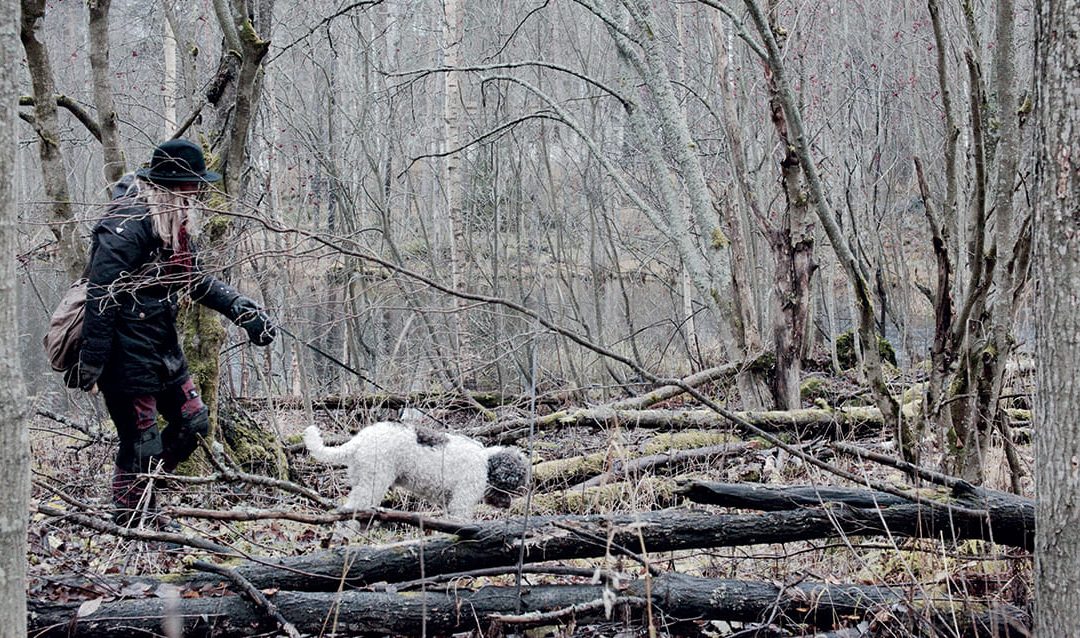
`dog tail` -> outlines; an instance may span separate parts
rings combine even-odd
[[[344,446],[332,447],[324,445],[320,432],[317,426],[313,425],[307,428],[304,433],[304,443],[312,457],[321,462],[335,464],[347,464],[351,454],[349,450]]]

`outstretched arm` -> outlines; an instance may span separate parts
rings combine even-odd
[[[195,282],[192,287],[191,296],[197,302],[226,316],[229,320],[245,329],[252,343],[261,346],[269,345],[276,336],[276,329],[265,312],[254,300],[242,295],[230,286],[203,271],[196,257],[195,264]]]

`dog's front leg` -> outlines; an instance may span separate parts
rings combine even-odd
[[[468,521],[473,520],[476,506],[481,501],[483,494],[482,486],[479,490],[471,487],[463,488],[459,487],[453,494],[447,506],[447,514],[451,519],[463,521]]]

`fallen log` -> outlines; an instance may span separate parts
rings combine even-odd
[[[877,586],[806,583],[784,586],[766,582],[712,579],[665,573],[657,577],[632,581],[615,593],[625,600],[650,602],[653,620],[660,630],[700,620],[757,623],[769,620],[791,627],[832,628],[853,624],[872,614],[874,622],[896,631],[904,628],[959,629],[964,636],[1025,637],[1030,621],[1022,611],[1007,606],[990,607],[972,602],[961,608],[952,599],[935,608],[935,601],[903,589]],[[418,635],[488,629],[497,615],[515,611],[518,617],[532,613],[551,625],[554,610],[577,608],[567,620],[582,624],[606,620],[603,605],[590,603],[604,599],[605,589],[603,585],[543,585],[522,587],[490,586],[472,590],[456,586],[419,593],[350,591],[340,592],[278,592],[271,597],[281,616],[304,634],[373,635]],[[80,617],[74,605],[58,606],[34,605],[30,621],[32,634],[41,638],[139,638],[160,633],[166,617],[182,625],[182,634],[188,638],[248,636],[275,630],[275,621],[239,595],[215,598],[149,598],[102,603]],[[617,619],[640,624],[647,621],[640,609],[617,604]]]
[[[634,475],[653,471],[659,468],[696,461],[714,460],[718,458],[740,455],[751,450],[759,449],[763,446],[757,440],[744,443],[724,444],[681,450],[675,450],[628,459],[614,459],[609,470],[594,476],[568,489],[579,489],[599,486],[611,481]]]
[[[938,529],[946,529],[948,516],[956,516],[947,510],[947,506],[957,506],[984,513],[986,540],[1034,551],[1035,503],[1032,499],[1005,492],[975,486],[957,479],[947,490],[921,489],[916,493],[925,499],[916,503],[893,495],[872,490],[819,487],[815,486],[773,487],[757,484],[733,484],[704,481],[692,481],[681,486],[677,492],[697,503],[771,511],[834,503],[879,511],[883,520],[902,527],[913,506],[919,508],[915,520],[931,524]],[[957,518],[957,524],[973,525],[977,517]]]
[[[872,407],[844,407],[840,408],[808,408],[784,411],[736,412],[732,414],[769,433],[790,433],[799,438],[821,437],[840,438],[865,436],[879,432],[885,426],[880,410]],[[731,428],[731,420],[711,410],[631,409],[617,409],[602,407],[558,411],[537,420],[536,429],[545,431],[571,426],[642,428],[673,430]],[[502,422],[472,431],[476,436],[490,436],[500,443],[511,443],[528,433],[527,423]],[[910,403],[903,407],[909,418],[914,418],[916,404]]]
[[[535,491],[540,492],[563,488],[605,474],[621,476],[620,468],[634,469],[633,463],[640,463],[640,469],[664,464],[664,460],[671,462],[686,460],[698,454],[712,458],[743,453],[748,450],[763,447],[761,441],[741,442],[731,442],[732,437],[725,432],[713,430],[662,434],[649,441],[640,452],[625,446],[621,451],[610,450],[579,456],[543,461],[534,465],[532,469],[532,480]],[[687,457],[678,457],[679,450],[686,451]]]
[[[826,503],[840,503],[860,508],[884,507],[913,504],[910,500],[889,494],[872,490],[841,488],[829,486],[775,486],[756,483],[724,483],[704,481],[690,481],[679,487],[678,492],[693,501],[733,508],[749,509],[761,511],[782,511],[808,507],[817,507]]]
[[[665,385],[653,389],[641,395],[618,400],[605,405],[602,409],[625,410],[643,410],[658,403],[684,394],[687,390],[677,385]],[[696,387],[712,382],[729,379],[748,366],[752,362],[739,362],[710,368],[680,379],[685,386]],[[494,423],[472,429],[472,435],[480,437],[488,437],[511,431],[526,429],[533,420],[528,417],[520,417],[500,420]],[[568,412],[563,411],[541,416],[536,419],[536,427],[541,430],[562,420]]]
[[[590,514],[635,511],[672,507],[684,500],[677,494],[678,484],[676,479],[648,476],[634,481],[618,481],[588,487],[576,486],[562,490],[534,494],[529,501],[532,511],[541,515]],[[516,515],[524,515],[526,498],[513,499],[509,512]]]
[[[515,564],[523,550],[524,563],[598,557],[622,547],[653,552],[780,543],[843,537],[893,536],[955,540],[985,540],[1031,550],[1033,546],[1033,517],[1025,518],[1014,508],[991,509],[988,517],[965,516],[933,502],[864,509],[838,504],[817,508],[757,514],[725,514],[677,509],[613,516],[530,517],[524,526],[520,518],[465,527],[455,536],[440,536],[382,546],[348,546],[310,554],[261,562],[243,562],[236,566],[238,572],[257,587],[305,591],[320,591],[410,580],[438,574]],[[191,575],[189,583],[205,582],[206,575]],[[595,538],[610,539],[610,543],[595,543]]]

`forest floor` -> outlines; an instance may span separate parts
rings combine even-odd
[[[97,441],[40,415],[32,421],[33,487],[29,536],[29,596],[35,603],[90,605],[148,597],[206,598],[221,593],[208,584],[195,589],[175,579],[196,560],[213,558],[207,551],[98,531],[55,514],[57,510],[108,519],[108,498],[115,445],[106,426]],[[840,537],[828,539],[647,553],[648,561],[666,571],[703,577],[792,584],[802,582],[888,585],[924,595],[1026,607],[1030,598],[1031,554],[984,541],[946,542],[940,538]],[[630,474],[598,490],[565,489],[581,481],[549,474],[542,492],[516,499],[509,512],[482,506],[477,515],[481,521],[500,521],[510,517],[579,514],[613,515],[676,508],[732,513],[741,510],[691,503],[679,495],[675,486],[689,480],[788,486],[825,486],[843,484],[840,479],[764,442],[746,438],[751,444],[730,455],[708,457]],[[178,516],[184,534],[204,539],[259,560],[283,558],[349,546],[379,546],[433,536],[438,533],[398,524],[310,523],[283,519],[232,521]],[[604,467],[673,445],[673,433],[651,429],[577,426],[541,431],[527,444],[536,468],[552,469],[559,460],[577,464],[590,454],[604,459]],[[178,483],[169,479],[159,492],[164,507],[225,511],[266,511],[323,514],[329,510],[299,496],[278,489],[239,482]],[[297,443],[308,421],[303,410],[279,410],[271,420],[265,411],[250,414],[262,424],[274,422],[289,450],[290,482],[308,487],[333,503],[341,503],[347,490],[343,472],[312,461]],[[872,462],[834,454],[818,440],[803,443],[827,461],[870,482],[904,485],[900,471]],[[797,635],[773,623],[702,621],[671,634],[704,636]],[[648,635],[649,628],[636,621],[607,621],[578,625],[555,622],[529,635]],[[610,551],[603,556],[562,561],[561,565],[637,575],[644,569],[626,557]],[[315,420],[327,436],[343,437],[361,425],[345,411],[318,411]],[[989,451],[987,488],[1009,490],[1009,471],[1000,448]],[[410,496],[396,492],[383,504],[394,509],[419,512],[438,518],[442,512]],[[682,437],[699,437],[697,446],[744,441],[737,434],[694,431]],[[525,575],[527,584],[591,582],[585,575]],[[515,575],[464,578],[452,586],[514,585]],[[880,432],[852,441],[865,448],[891,454],[890,438]],[[443,424],[467,431],[475,419],[463,413],[443,413]],[[1028,468],[1033,454],[1029,444],[1016,447]],[[194,474],[213,475],[213,468],[204,462]],[[1021,483],[1030,498],[1029,480]],[[668,408],[687,407],[674,400]],[[761,633],[767,624],[776,633]]]

